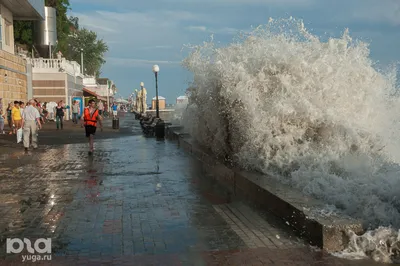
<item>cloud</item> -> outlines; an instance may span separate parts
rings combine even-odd
[[[79,20],[84,22],[80,24],[86,27],[96,31],[97,32],[105,32],[114,33],[118,33],[118,30],[114,29],[116,28],[111,28],[101,24],[91,23],[91,18],[88,17],[88,16],[81,14],[79,16],[81,20]],[[96,22],[95,20],[92,22]]]
[[[400,1],[396,0],[354,0],[352,1],[338,0],[334,2],[327,2],[324,4],[320,3],[319,9],[323,12],[330,11],[330,15],[325,18],[330,24],[335,23],[344,23],[348,24],[359,23],[378,23],[393,26],[400,26]],[[370,28],[370,25],[366,26]],[[325,7],[325,10],[322,8]]]
[[[156,46],[151,46],[140,48],[143,50],[159,49],[169,49],[173,48],[173,46],[167,45],[158,45]]]
[[[123,58],[111,57],[107,59],[107,63],[108,63],[115,66],[128,66],[133,67],[142,66],[155,65],[153,64],[164,65],[176,65],[181,63],[181,61],[175,61],[155,60],[138,59],[132,58]]]
[[[178,89],[187,85],[176,85],[182,80],[185,73],[179,66],[180,60],[185,57],[186,51],[181,48],[186,44],[199,44],[208,39],[209,35],[214,34],[218,42],[222,44],[232,41],[232,36],[256,26],[267,23],[270,16],[277,19],[291,16],[304,19],[307,28],[321,35],[327,32],[329,36],[339,36],[344,29],[349,27],[351,34],[354,30],[356,37],[371,39],[371,54],[380,60],[386,58],[393,60],[400,58],[398,51],[399,40],[396,26],[400,26],[400,0],[354,0],[350,1],[340,0],[187,0],[161,0],[143,1],[121,0],[69,0],[74,11],[70,14],[79,17],[81,25],[97,32],[98,36],[108,43],[107,63],[104,67],[105,74],[111,77],[115,76],[118,80],[119,86],[128,88],[132,82],[138,82],[146,77],[152,64],[158,64],[171,71],[170,80],[165,84],[173,88]],[[135,75],[132,75],[132,67],[135,67]],[[154,78],[150,75],[149,82]]]
[[[133,30],[139,27],[152,28],[164,28],[169,27],[181,21],[186,19],[191,16],[185,12],[177,12],[174,14],[170,12],[163,11],[157,12],[120,12],[100,11],[96,11],[86,14],[73,12],[72,15],[79,17],[79,21],[80,25],[90,28],[98,29],[102,32],[127,33],[128,34],[132,31],[124,32],[124,30]]]
[[[308,5],[313,3],[317,0],[163,0],[166,2],[182,3],[189,4],[196,4],[201,3],[199,4],[216,5],[264,5],[262,6],[271,5],[276,5],[285,6],[289,5],[296,6],[301,6]]]
[[[270,6],[270,5],[281,6],[288,6],[288,5],[301,7],[302,6],[309,5],[318,2],[318,0],[153,0],[151,6],[165,6],[169,4],[177,4],[186,6],[199,4],[200,5],[206,4],[216,6],[247,5]],[[73,4],[92,4],[106,6],[110,6],[115,7],[115,2],[110,0],[69,0]],[[139,4],[135,1],[129,0],[119,0],[118,5],[122,8],[134,8]],[[143,2],[139,5],[145,5]]]
[[[129,53],[133,51],[140,50],[148,52],[155,50],[165,49],[168,47],[175,47],[185,41],[179,30],[179,25],[181,21],[187,19],[191,16],[185,12],[169,12],[165,11],[141,12],[132,11],[123,13],[106,11],[92,11],[88,13],[81,13],[75,12],[71,14],[78,17],[80,25],[89,29],[96,31],[99,37],[105,40],[109,47],[109,51],[108,55],[118,57],[125,53]],[[146,57],[146,53],[141,55]]]
[[[225,27],[215,29],[206,27],[204,26],[189,26],[185,28],[190,31],[206,32],[212,34],[221,34],[230,35],[234,35],[240,32],[241,31],[240,29]]]
[[[207,27],[203,26],[190,26],[185,28],[188,29],[190,31],[200,31],[204,32],[207,31]]]
[[[222,34],[234,35],[239,33],[241,30],[242,32],[242,30],[234,28],[224,27],[223,28],[215,29],[211,29],[210,31],[211,33]]]
[[[357,20],[362,20],[381,23],[387,23],[393,26],[400,26],[400,1],[396,0],[396,1],[389,0],[373,1],[366,0],[360,7],[359,9],[354,10],[353,14],[353,18]]]
[[[199,23],[204,22],[210,24],[215,24],[213,16],[199,12],[195,13],[190,11],[153,9],[140,12],[127,10],[123,12],[99,10],[95,10],[87,12],[72,12],[71,15],[78,17],[81,26],[94,30],[109,46],[109,51],[106,56],[117,58],[124,57],[123,54],[140,53],[140,57],[155,56],[151,53],[161,54],[160,59],[164,61],[174,61],[182,58],[181,49],[184,44],[203,41],[206,36],[197,34],[200,32],[211,34],[230,35],[235,34],[239,30],[229,27],[208,27]],[[171,49],[169,53],[161,52],[167,49]]]
[[[72,12],[71,15],[79,17],[79,23],[83,26],[97,31],[100,35],[103,34],[106,39],[114,40],[118,39],[125,42],[129,39],[135,40],[135,43],[142,43],[145,39],[150,41],[156,39],[162,39],[159,37],[167,37],[168,34],[171,34],[170,39],[176,36],[176,32],[171,33],[171,31],[175,31],[179,29],[181,24],[185,24],[189,21],[194,22],[208,20],[209,18],[207,15],[197,14],[186,11],[153,10],[151,11],[140,12],[134,11],[125,12],[101,11],[94,11],[87,13]],[[166,45],[157,45],[161,47]]]

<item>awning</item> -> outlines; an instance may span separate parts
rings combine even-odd
[[[108,100],[104,97],[100,96],[96,93],[88,89],[84,88],[83,87],[83,92],[91,95],[92,96],[97,98],[99,100],[106,101]]]
[[[94,92],[88,89],[84,88],[83,87],[83,91],[97,98],[98,95]]]

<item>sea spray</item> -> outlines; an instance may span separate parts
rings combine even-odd
[[[363,221],[366,227],[391,226],[400,229],[400,122],[400,103],[395,84],[395,70],[385,72],[376,70],[374,63],[369,57],[369,49],[366,43],[352,39],[347,29],[341,38],[331,38],[325,42],[308,32],[301,21],[290,19],[277,21],[271,20],[267,25],[257,28],[249,34],[243,34],[228,46],[219,48],[211,41],[199,46],[192,46],[190,55],[182,63],[193,75],[190,104],[186,110],[185,125],[195,139],[218,155],[245,169],[252,169],[271,174],[283,182],[336,206],[339,210]]]

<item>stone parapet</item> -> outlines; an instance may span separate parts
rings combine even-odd
[[[319,215],[326,205],[323,202],[306,195],[295,189],[287,185],[281,183],[274,177],[254,172],[244,171],[226,166],[223,162],[219,160],[210,152],[199,146],[182,127],[176,126],[172,126],[166,129],[167,138],[171,140],[177,140],[180,147],[187,152],[193,155],[203,163],[204,172],[209,176],[225,187],[235,197],[250,202],[267,210],[283,220],[283,222],[295,229],[300,236],[306,239],[313,245],[320,247],[329,252],[336,252],[341,251],[349,244],[349,238],[347,234],[350,230],[358,234],[363,233],[363,228],[361,222],[353,219],[344,215],[338,214],[327,216]]]

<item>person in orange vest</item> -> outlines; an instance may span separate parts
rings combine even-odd
[[[89,155],[93,155],[94,145],[94,136],[96,131],[97,125],[98,122],[100,125],[101,130],[103,129],[102,124],[102,117],[99,113],[99,111],[96,107],[96,105],[95,100],[91,99],[88,103],[88,107],[84,107],[84,112],[81,120],[82,122],[82,126],[85,126],[86,137],[90,138],[89,139]]]

